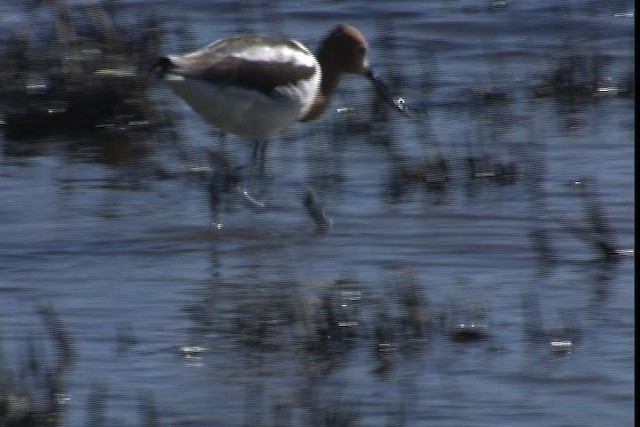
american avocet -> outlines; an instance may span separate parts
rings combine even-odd
[[[255,140],[254,163],[259,156],[264,162],[264,151],[267,139],[281,132],[296,122],[312,120],[317,117],[325,110],[338,86],[341,76],[345,74],[358,74],[368,78],[382,97],[402,113],[408,114],[404,104],[393,99],[386,86],[370,69],[367,57],[367,43],[363,35],[355,27],[348,25],[338,25],[321,41],[316,57],[299,41],[278,37],[247,34],[222,38],[194,52],[181,56],[167,56],[159,58],[158,65],[159,74],[173,91],[181,97],[207,121],[224,131]]]

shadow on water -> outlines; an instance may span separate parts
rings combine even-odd
[[[307,426],[365,426],[370,416],[391,426],[411,425],[412,414],[422,412],[416,372],[428,371],[441,382],[443,396],[457,391],[453,365],[471,354],[461,365],[467,370],[514,350],[535,355],[569,356],[586,338],[583,313],[568,307],[548,307],[544,297],[536,291],[541,282],[555,284],[553,272],[565,265],[593,267],[583,291],[591,300],[587,310],[597,310],[606,304],[621,259],[633,252],[622,250],[593,176],[574,181],[572,190],[583,216],[565,212],[548,193],[548,142],[532,115],[521,111],[548,101],[556,104],[558,119],[575,128],[571,114],[588,104],[635,96],[634,70],[626,70],[615,83],[608,68],[614,60],[601,52],[581,47],[581,40],[570,39],[551,54],[544,71],[525,86],[509,75],[499,46],[484,52],[492,68],[491,83],[462,88],[455,99],[438,100],[438,87],[449,85],[439,64],[446,53],[426,43],[399,47],[402,27],[387,14],[375,15],[375,46],[392,67],[385,71],[396,93],[418,94],[419,99],[407,100],[415,119],[401,122],[375,95],[338,108],[329,125],[307,138],[320,143],[305,146],[305,184],[297,203],[321,239],[333,234],[331,211],[337,211],[348,180],[344,158],[345,140],[382,157],[386,170],[379,182],[381,205],[408,206],[417,198],[432,206],[452,206],[459,197],[469,204],[508,188],[525,192],[528,244],[536,262],[530,289],[521,289],[519,313],[524,320],[521,342],[505,342],[505,325],[494,321],[491,295],[477,291],[472,277],[453,278],[437,287],[451,290],[444,296],[431,295],[432,278],[422,279],[409,263],[384,264],[378,283],[346,275],[314,280],[299,280],[297,272],[278,279],[231,279],[216,270],[181,307],[189,320],[188,343],[174,350],[185,364],[208,366],[224,355],[226,382],[242,387],[242,410],[235,414],[244,425]],[[190,46],[192,33],[166,34],[170,19],[142,13],[133,23],[123,19],[116,2],[68,4],[60,0],[47,10],[54,22],[42,34],[23,26],[12,28],[0,56],[5,65],[0,75],[0,91],[6,140],[2,147],[4,159],[30,158],[53,152],[71,160],[107,165],[122,173],[110,185],[139,189],[145,183],[180,178],[207,198],[212,221],[247,206],[237,202],[242,169],[238,153],[224,146],[196,161],[174,142],[183,136],[172,114],[159,106],[150,89],[151,64],[163,47],[164,38],[171,36]],[[25,349],[15,369],[3,360],[0,369],[0,424],[8,426],[60,426],[67,396],[66,382],[78,357],[73,340],[53,306],[44,303],[36,308],[47,333],[26,336]],[[233,16],[238,29],[255,30],[259,16],[266,16],[273,33],[280,33],[287,24],[276,3],[235,2]],[[109,425],[109,383],[94,380],[86,397],[88,426]],[[139,425],[161,425],[162,403],[150,391],[138,393]],[[384,405],[373,411],[347,380],[353,376],[361,384],[387,385]],[[123,356],[139,345],[140,338],[128,323],[115,325],[117,353]],[[587,245],[591,257],[582,264],[557,248],[568,235]],[[443,110],[465,122],[457,134],[438,128]],[[493,2],[485,13],[493,14],[511,7],[510,2]],[[400,48],[412,51],[411,63],[399,69]],[[409,70],[418,70],[419,79],[408,78]],[[419,148],[406,148],[409,139]]]

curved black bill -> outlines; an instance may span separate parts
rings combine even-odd
[[[413,116],[409,110],[404,98],[392,95],[391,91],[387,85],[376,75],[371,70],[367,70],[365,75],[373,84],[377,92],[384,101],[402,114],[408,117],[412,117]]]

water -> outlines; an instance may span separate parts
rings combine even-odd
[[[43,360],[55,360],[56,346],[36,312],[39,303],[51,302],[73,340],[78,357],[65,374],[62,425],[77,426],[103,417],[105,425],[138,425],[145,407],[154,407],[163,425],[348,425],[447,426],[634,425],[634,260],[631,254],[606,262],[592,244],[600,236],[583,205],[594,200],[601,206],[619,251],[634,249],[634,99],[620,95],[564,101],[561,95],[533,97],[532,93],[567,55],[604,58],[602,87],[619,85],[634,68],[632,2],[511,3],[495,2],[354,2],[281,2],[272,9],[229,2],[130,2],[125,15],[154,10],[166,19],[165,53],[181,52],[242,28],[290,34],[314,49],[319,38],[336,22],[351,22],[370,38],[372,66],[420,113],[421,122],[390,115],[387,121],[370,115],[373,92],[361,78],[346,78],[330,110],[319,121],[298,125],[270,143],[268,209],[254,209],[238,193],[228,192],[212,214],[206,187],[210,148],[222,149],[239,165],[249,160],[251,144],[229,135],[223,139],[158,82],[151,87],[153,97],[177,119],[172,127],[139,132],[94,132],[90,135],[49,134],[31,138],[0,137],[0,242],[0,315],[5,370],[19,375],[32,336]],[[440,186],[412,183],[411,172],[440,155],[449,163],[450,179]],[[407,342],[410,327],[401,289],[407,284],[415,287],[427,334]],[[472,155],[517,168],[515,176],[469,178],[468,160]],[[306,188],[313,188],[335,226],[320,234],[302,204]],[[455,343],[448,333],[458,320],[489,325],[487,339]],[[342,329],[324,321],[328,305],[334,308]],[[544,230],[548,245],[536,250],[533,230]],[[19,22],[22,8],[7,4],[8,16]],[[552,340],[571,341],[569,352],[552,347]],[[506,93],[506,101],[477,101]],[[325,336],[325,347],[312,340]]]

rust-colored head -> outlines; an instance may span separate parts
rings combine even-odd
[[[378,94],[390,105],[408,117],[409,113],[404,103],[394,98],[385,83],[370,69],[367,56],[368,45],[364,37],[354,26],[340,24],[328,33],[321,43],[316,56],[322,70],[321,85],[312,105],[306,113],[301,117],[302,121],[312,120],[321,114],[327,107],[333,94],[337,88],[341,75],[346,74],[357,74],[366,77],[373,85]]]
[[[337,26],[331,31],[327,35],[321,43],[316,57],[324,69],[342,73],[366,74],[368,69],[367,51],[368,47],[365,38],[355,27],[346,24],[342,24]]]

